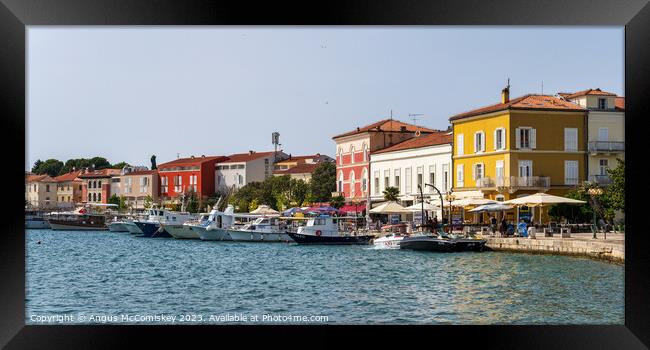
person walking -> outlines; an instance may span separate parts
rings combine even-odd
[[[507,232],[507,222],[504,216],[501,221],[501,225],[500,230],[501,236],[505,236]]]

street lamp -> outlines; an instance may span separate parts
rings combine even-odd
[[[588,193],[591,197],[592,201],[593,221],[593,239],[597,239],[597,216],[596,212],[597,200],[597,196],[601,195],[603,194],[603,190],[601,188],[597,187],[593,187],[588,189]]]

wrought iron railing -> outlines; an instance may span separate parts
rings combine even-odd
[[[625,152],[625,142],[605,141],[593,141],[588,143],[588,148],[589,152]]]

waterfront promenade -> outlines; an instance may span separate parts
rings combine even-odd
[[[562,238],[560,234],[554,234],[553,237],[544,237],[544,233],[537,233],[536,238],[532,239],[525,237],[513,237],[509,238],[495,237],[485,237],[487,241],[486,245],[490,250],[499,251],[505,251],[522,252],[540,254],[546,254],[580,256],[620,263],[624,263],[625,259],[625,254],[624,233],[607,233],[607,239],[604,239],[604,233],[597,233],[597,239],[593,239],[593,233],[571,233],[571,237],[566,238]]]

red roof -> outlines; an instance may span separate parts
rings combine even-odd
[[[616,94],[608,92],[603,91],[599,88],[595,88],[597,89],[588,89],[573,93],[559,93],[557,94],[567,99],[570,99],[582,96],[589,95],[610,96],[616,96]]]
[[[74,181],[81,173],[80,169],[79,171],[72,171],[62,175],[55,177],[54,179],[58,182]]]
[[[373,154],[384,153],[401,150],[412,149],[430,146],[446,144],[451,144],[453,139],[453,138],[450,132],[444,131],[446,132],[440,132],[418,136],[401,142],[391,146],[372,153]]]
[[[276,170],[272,173],[279,175],[296,174],[300,174],[313,173],[320,164],[321,163],[316,163],[310,164],[306,163],[302,163],[295,166],[291,168],[284,170]]]
[[[117,175],[119,175],[121,171],[118,169],[113,169],[107,168],[105,169],[97,170],[90,172],[86,173],[82,173],[77,177],[82,178],[102,178],[111,177]]]
[[[195,157],[181,158],[171,161],[158,165],[158,168],[165,168],[177,166],[184,166],[199,165],[206,162],[214,161],[216,160],[218,162],[228,158],[224,156],[201,156],[199,157]]]
[[[221,163],[225,163],[246,162],[251,161],[256,159],[271,156],[276,152],[270,151],[268,152],[252,152],[236,154],[229,155],[225,160],[218,162]]]
[[[618,110],[625,111],[625,98],[623,97],[616,97],[615,100],[615,108]]]
[[[47,180],[47,178],[48,178],[52,179],[46,174],[42,175],[38,175],[32,174],[31,175],[27,175],[25,180],[27,181],[25,182],[37,182],[45,180]]]
[[[406,123],[398,120],[392,119],[386,119],[363,127],[359,127],[355,130],[338,135],[333,137],[333,139],[340,138],[340,137],[349,136],[366,132],[414,132],[418,130],[425,133],[435,132],[439,130],[437,130],[421,127]],[[404,130],[401,128],[404,127]]]
[[[529,94],[517,98],[511,99],[509,102],[496,104],[476,109],[470,111],[455,115],[449,118],[450,121],[468,117],[504,110],[543,110],[566,111],[585,111],[584,108],[576,104],[554,96],[544,95]]]

